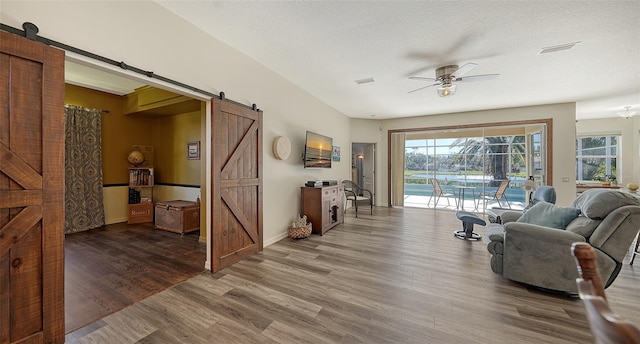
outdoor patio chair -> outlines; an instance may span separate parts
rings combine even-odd
[[[482,193],[479,196],[479,202],[481,199],[484,203],[484,209],[486,209],[488,202],[495,201],[497,202],[499,207],[503,207],[502,200],[505,201],[508,209],[511,209],[511,206],[506,196],[506,191],[509,185],[510,180],[503,180],[495,191],[495,192],[491,191]]]
[[[443,190],[438,181],[436,178],[429,178],[430,181],[433,187],[433,191],[429,200],[427,204],[430,204],[431,200],[435,197],[435,201],[434,208],[436,208],[440,197],[444,196],[447,200],[449,206],[450,206],[450,202],[449,197],[454,197],[454,201],[456,196],[454,192],[447,190]],[[456,208],[457,206],[457,200],[456,202]]]

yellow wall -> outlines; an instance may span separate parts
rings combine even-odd
[[[204,151],[201,147],[201,160],[186,160],[186,143],[190,141],[201,141],[201,111],[198,111],[170,116],[161,116],[150,118],[123,114],[126,98],[124,97],[67,84],[65,102],[69,104],[92,108],[108,110],[102,117],[103,184],[122,184],[118,187],[109,187],[104,189],[105,216],[108,224],[127,220],[127,206],[128,162],[125,157],[133,145],[148,145],[154,148],[153,164],[156,184],[161,183],[194,186],[201,186],[201,164],[204,160]],[[154,200],[182,199],[195,201],[198,196],[202,197],[200,188],[172,186],[156,186],[154,193]],[[201,225],[200,240],[206,239],[206,229]],[[203,207],[206,204],[203,198]]]
[[[132,145],[148,145],[154,148],[153,166],[155,170],[155,182],[173,184],[196,186],[200,186],[201,160],[186,160],[186,143],[190,141],[201,141],[201,118],[200,111],[170,116],[161,116],[153,118],[149,118],[123,114],[125,97],[67,84],[65,102],[69,104],[92,108],[108,110],[102,117],[103,184],[119,184],[128,183],[128,170],[129,164],[126,157]]]
[[[200,185],[200,175],[201,160],[187,160],[186,156],[187,142],[197,141],[201,141],[201,118],[200,111],[171,116],[159,117],[153,120],[153,134],[152,139],[155,152],[155,159],[154,163],[156,178],[156,183],[165,183],[185,185]]]
[[[65,90],[65,103],[90,108],[109,110],[109,113],[102,114],[102,138],[103,184],[119,184],[128,183],[128,170],[129,164],[126,157],[132,145],[152,145],[151,120],[146,118],[137,118],[123,115],[123,97],[107,93],[67,84]]]

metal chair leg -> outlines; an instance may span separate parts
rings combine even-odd
[[[355,214],[356,219],[358,216],[358,207],[357,200],[358,199],[354,200]]]
[[[507,206],[510,210],[511,208],[511,207],[507,197],[506,196],[505,194],[503,197],[505,200],[507,204]]]

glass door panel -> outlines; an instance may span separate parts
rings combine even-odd
[[[435,191],[430,178],[435,178],[442,190],[457,202],[455,206],[450,202],[438,202],[437,207],[474,209],[483,212],[485,208],[498,207],[510,207],[521,210],[526,204],[526,195],[522,186],[529,175],[533,175],[536,180],[544,180],[545,165],[543,159],[545,155],[544,146],[544,125],[535,125],[534,130],[525,126],[507,126],[453,130],[440,130],[406,133],[405,145],[404,198],[407,206],[436,207],[433,197]],[[509,181],[507,189],[497,195],[498,188],[503,181]]]
[[[428,182],[429,174],[428,168],[427,139],[405,139],[405,156],[404,179],[404,202],[406,206],[427,207],[427,198],[431,195],[433,190],[431,186]]]

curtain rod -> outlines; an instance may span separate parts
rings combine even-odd
[[[90,109],[82,106],[70,104],[64,104],[65,108],[70,106],[74,106],[82,108],[88,110],[97,110],[103,113],[109,114],[110,112],[110,110],[104,109]]]
[[[46,38],[38,35],[39,29],[34,23],[26,22],[21,25],[25,31],[0,23],[0,30],[14,34],[55,47],[97,60],[127,70],[177,86],[183,88],[211,97],[227,101],[243,107],[248,108],[254,111],[260,111],[254,103],[250,106],[226,98],[224,92],[220,92],[219,95],[185,84],[181,82],[158,75],[151,71],[147,71],[133,66],[127,65],[124,61],[119,62],[115,60],[99,55],[52,40]]]

